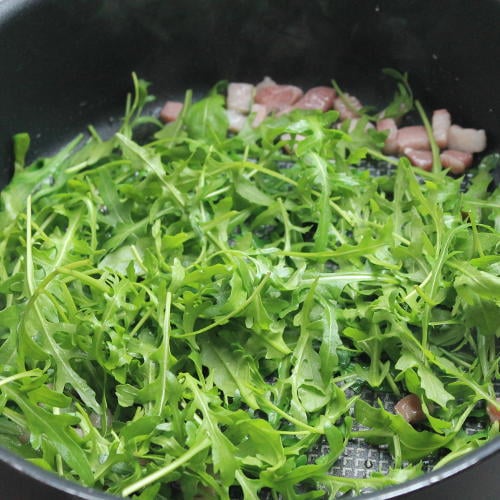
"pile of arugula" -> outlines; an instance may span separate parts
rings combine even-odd
[[[489,425],[484,405],[496,403],[493,383],[500,369],[494,341],[499,336],[500,262],[499,256],[500,192],[490,187],[491,171],[500,164],[498,153],[484,158],[466,190],[445,171],[418,172],[404,159],[385,158],[381,151],[385,134],[364,128],[368,118],[360,120],[354,131],[332,128],[337,112],[295,111],[229,137],[223,97],[216,90],[194,104],[188,92],[180,120],[165,126],[141,113],[150,99],[145,82],[135,79],[135,96],[129,99],[122,127],[110,140],[102,140],[94,129],[84,145],[81,136],[54,156],[23,166],[30,139],[24,133],[15,137],[16,171],[12,182],[0,195],[0,444],[47,470],[114,494],[144,499],[217,497],[330,498],[347,491],[386,487],[422,474],[422,459],[437,453],[438,467],[497,436],[499,423]],[[377,472],[362,480],[328,474],[351,438],[389,447],[395,466],[386,474]],[[428,420],[417,429],[380,405],[372,407],[360,398],[359,391],[366,387],[400,397],[410,392],[420,396]],[[393,173],[376,176],[357,166],[367,158],[382,159],[394,165]],[[387,111],[408,111],[406,87],[402,86]],[[134,131],[153,123],[159,126],[152,140],[136,142]],[[308,458],[310,450],[323,439],[330,451],[313,462]],[[463,428],[468,417],[483,421],[483,430],[468,435]],[[294,143],[296,133],[306,138]]]

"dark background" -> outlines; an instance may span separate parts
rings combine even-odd
[[[0,183],[5,183],[12,162],[11,135],[26,131],[32,135],[31,159],[54,151],[92,123],[105,133],[112,131],[123,111],[126,93],[131,89],[131,71],[152,82],[152,91],[161,101],[169,97],[181,97],[187,87],[202,92],[220,79],[257,82],[266,74],[283,83],[291,82],[301,85],[328,84],[334,77],[344,89],[361,97],[365,104],[382,104],[390,99],[394,86],[380,71],[389,66],[408,73],[416,95],[428,108],[445,107],[451,110],[455,122],[468,127],[486,128],[492,149],[500,144],[499,93],[500,1],[445,0],[435,1],[413,0],[312,0],[304,1],[266,0],[105,0],[4,0],[0,6]]]

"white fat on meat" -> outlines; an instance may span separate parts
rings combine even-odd
[[[227,109],[226,114],[228,119],[229,127],[229,131],[236,133],[241,131],[247,122],[248,117],[242,113],[238,111],[231,109]]]
[[[267,86],[273,85],[277,85],[277,84],[273,79],[268,76],[265,76],[262,81],[258,83],[255,87],[256,92],[266,87]]]
[[[346,93],[341,97],[334,98],[333,108],[339,112],[339,116],[340,120],[350,119],[359,117],[358,111],[362,108],[362,104],[356,97]]]
[[[448,144],[448,134],[451,124],[451,116],[449,112],[445,109],[438,109],[433,112],[432,117],[432,124],[433,136],[435,140],[437,145],[442,149],[446,148]]]
[[[385,118],[378,121],[376,127],[378,131],[387,131],[388,135],[385,141],[383,151],[386,154],[392,155],[398,153],[398,141],[397,143],[398,129],[395,120],[391,118]]]
[[[482,152],[486,147],[486,135],[485,131],[481,129],[463,128],[457,125],[451,125],[448,134],[448,148],[455,150],[471,153],[475,153]]]
[[[410,148],[406,148],[403,152],[405,156],[409,159],[412,165],[424,169],[422,170],[431,171],[433,164],[432,152],[427,150],[421,150]]]
[[[244,113],[248,113],[252,106],[255,89],[254,85],[247,83],[239,83],[233,82],[228,84],[227,93],[227,108]]]
[[[440,155],[441,163],[444,168],[448,168],[451,172],[455,174],[459,174],[463,173],[466,169],[470,167],[472,163],[473,157],[471,153],[455,150],[444,150]]]
[[[180,114],[183,108],[183,103],[175,101],[167,101],[163,107],[160,112],[160,119],[164,122],[168,123],[176,120]]]
[[[259,126],[267,116],[268,115],[268,111],[266,106],[261,104],[255,103],[254,103],[251,108],[251,113],[252,113],[254,117],[252,123],[252,127],[255,128]]]
[[[254,128],[258,127],[267,116],[267,108],[264,106],[256,103],[252,105],[250,112],[250,116],[244,114],[236,110],[230,109],[226,109],[226,115],[228,119],[229,125],[229,131],[236,133],[240,132],[245,126],[248,122],[253,116],[253,119],[250,125]]]
[[[265,105],[268,110],[275,111],[280,111],[294,104],[302,97],[303,91],[298,87],[291,85],[268,85],[258,88],[255,95],[255,102],[259,104]]]
[[[398,130],[397,139],[398,149],[399,153],[403,153],[408,148],[420,150],[430,150],[430,143],[424,126],[406,126],[408,127],[403,127]]]
[[[336,94],[335,89],[325,86],[318,86],[310,89],[292,106],[297,109],[316,109],[324,112],[333,108],[334,99],[336,98]]]

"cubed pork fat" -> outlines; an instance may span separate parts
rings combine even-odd
[[[318,87],[314,87],[310,89],[295,103],[293,107],[299,109],[315,109],[325,111],[332,109],[334,100],[336,96],[336,92],[332,87],[320,86]]]
[[[268,113],[267,107],[261,104],[255,103],[254,103],[251,108],[251,113],[255,114],[254,115],[254,118],[251,126],[255,128],[259,126],[266,117]]]
[[[227,109],[226,112],[229,124],[229,131],[237,133],[242,130],[246,123],[248,118],[247,116],[240,112],[232,109]]]
[[[268,76],[265,76],[262,81],[258,83],[255,87],[255,91],[257,92],[262,89],[266,87],[266,86],[275,85],[277,84],[273,79]]]
[[[341,98],[340,96],[334,99],[334,103],[333,105],[334,109],[338,111],[340,120],[350,119],[354,118],[359,117],[358,111],[362,108],[362,104],[357,98],[346,93]],[[347,101],[347,103],[343,101]]]
[[[463,128],[457,125],[451,125],[448,134],[448,148],[455,150],[472,153],[482,152],[486,147],[486,134],[484,130],[481,130],[469,128]]]
[[[449,112],[445,109],[438,109],[433,112],[432,119],[432,125],[433,135],[436,142],[438,146],[442,149],[446,148],[448,144],[448,132],[451,125],[451,116]]]
[[[265,105],[268,110],[273,111],[280,111],[296,103],[303,95],[303,91],[298,87],[291,85],[267,85],[257,89],[255,97],[255,102],[259,104]]]
[[[227,109],[226,114],[228,118],[229,126],[229,131],[236,133],[240,132],[242,130],[249,119],[249,116],[242,113],[236,110],[232,109]],[[255,128],[260,125],[267,115],[267,108],[264,106],[256,103],[251,106],[251,111],[254,115],[251,125],[254,129]]]
[[[398,153],[398,144],[397,139],[398,131],[396,123],[394,119],[390,118],[386,118],[377,122],[377,127],[376,127],[378,131],[388,131],[388,135],[385,141],[383,150],[385,154],[392,155]]]
[[[424,126],[406,126],[408,127],[403,127],[398,130],[397,138],[398,150],[400,154],[405,152],[403,151],[408,148],[419,150],[430,150],[430,145],[429,140]]]
[[[402,416],[407,422],[412,423],[417,423],[425,419],[425,415],[422,409],[422,405],[419,397],[414,394],[409,394],[396,403],[394,408],[395,412]]]
[[[227,90],[227,108],[238,111],[242,113],[247,113],[250,111],[254,96],[255,88],[252,84],[246,83],[233,83],[229,83]]]
[[[429,172],[432,168],[433,163],[432,152],[427,150],[421,150],[410,148],[406,148],[403,152],[405,156],[407,156],[411,163],[413,165]]]
[[[444,168],[448,168],[452,173],[456,174],[460,174],[464,172],[467,168],[471,166],[473,158],[473,155],[470,153],[454,150],[444,150],[440,155],[441,163]]]
[[[166,123],[171,122],[176,120],[181,112],[183,107],[183,103],[175,101],[167,101],[163,107],[160,112],[160,119]]]

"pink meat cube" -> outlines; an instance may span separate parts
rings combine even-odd
[[[469,128],[463,128],[457,125],[452,125],[449,130],[448,135],[448,145],[449,149],[472,153],[482,152],[486,147],[486,134],[484,130],[481,130]]]
[[[309,89],[295,104],[293,108],[302,109],[317,109],[322,111],[326,111],[332,109],[334,100],[336,96],[336,92],[332,87],[320,86]]]
[[[167,101],[160,112],[160,119],[166,123],[174,121],[177,119],[181,112],[183,107],[183,103],[175,101]]]
[[[254,118],[252,123],[252,127],[254,128],[258,127],[267,116],[268,112],[267,107],[261,104],[255,103],[254,103],[251,108],[251,113],[255,113]]]
[[[398,132],[397,126],[395,120],[391,118],[386,118],[377,122],[377,131],[388,131],[388,135],[385,141],[383,150],[385,154],[393,155],[398,152],[398,144],[397,140]]]
[[[444,168],[449,168],[452,173],[456,174],[460,174],[464,172],[472,164],[473,156],[471,153],[455,150],[444,150],[440,155],[441,163]]]
[[[242,130],[245,125],[247,121],[247,116],[240,112],[232,109],[226,109],[226,115],[228,119],[229,125],[229,131],[237,133]]]
[[[427,150],[421,150],[409,148],[404,149],[404,155],[407,156],[411,163],[411,164],[424,170],[429,171],[432,169],[433,161],[432,156],[432,152]]]
[[[255,97],[255,102],[266,106],[269,110],[276,111],[280,111],[288,106],[292,105],[302,97],[303,91],[298,87],[291,85],[267,85],[257,89]]]
[[[342,120],[355,118],[360,116],[358,112],[362,107],[361,102],[355,97],[348,94],[344,94],[344,99],[340,97],[334,98],[333,108],[339,112],[339,118]],[[344,100],[345,98],[349,105],[348,106]]]
[[[409,148],[419,150],[430,150],[430,143],[424,126],[409,126],[407,127],[403,127],[398,130],[397,138],[398,150],[400,153],[404,153],[405,149]]]
[[[436,142],[438,146],[442,149],[447,147],[448,141],[448,132],[451,125],[451,116],[449,112],[445,109],[434,110],[432,117],[432,125],[433,135]]]
[[[255,88],[256,92],[266,87],[266,86],[275,85],[276,85],[276,83],[273,79],[268,76],[265,76],[262,81],[257,84]]]

